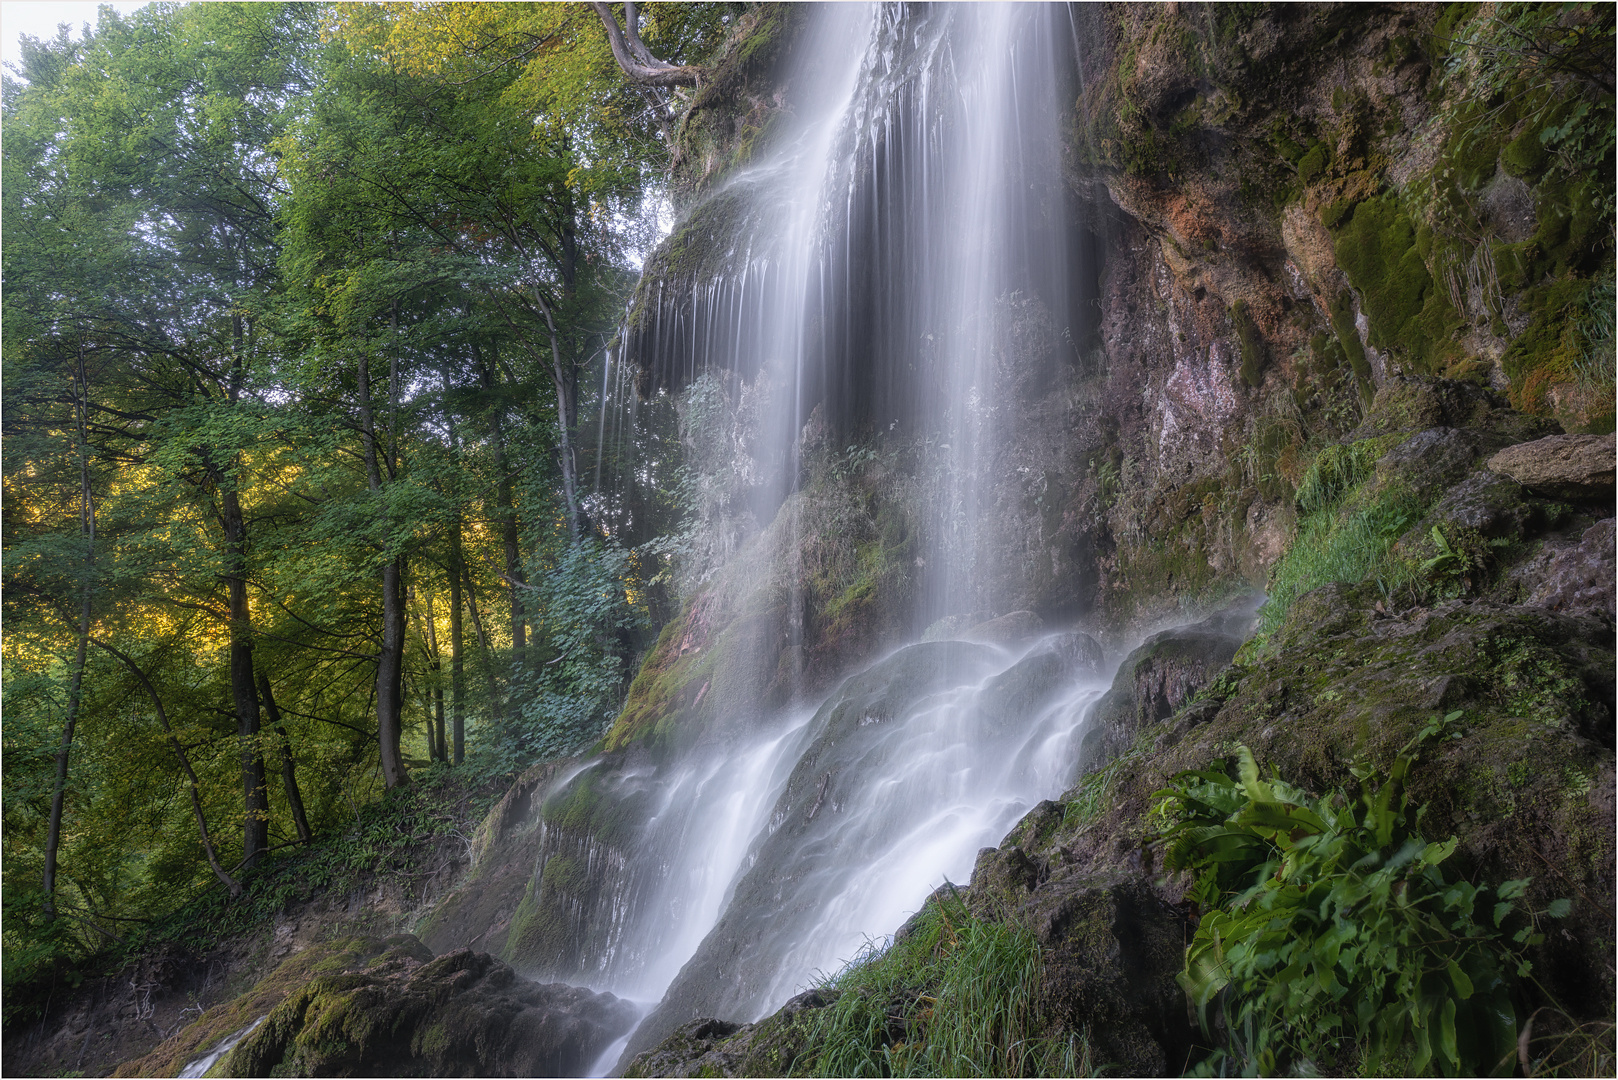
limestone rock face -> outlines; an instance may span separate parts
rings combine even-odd
[[[1487,463],[1490,470],[1509,477],[1535,493],[1556,497],[1579,499],[1612,498],[1615,488],[1615,435],[1556,435],[1509,447],[1490,458]]]
[[[537,984],[521,978],[507,965],[487,954],[461,950],[435,959],[419,942],[409,937],[360,970],[320,975],[290,995],[222,1061],[222,1073],[236,1076],[295,1075],[318,1076],[578,1076],[637,1019],[636,1007],[615,997],[561,984]]]

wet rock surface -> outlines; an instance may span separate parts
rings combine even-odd
[[[611,995],[559,984],[540,984],[518,977],[511,968],[489,954],[461,950],[437,957],[414,936],[401,935],[386,939],[342,938],[304,951],[283,962],[271,976],[236,999],[214,1008],[145,1058],[126,1064],[117,1075],[171,1075],[215,1061],[209,1074],[232,1076],[579,1076],[638,1018],[636,1007]]]
[[[1253,630],[1255,603],[1247,602],[1191,625],[1163,631],[1149,638],[1128,656],[1118,670],[1110,690],[1093,708],[1081,753],[1081,769],[1093,772],[1129,749],[1139,735],[1177,712],[1228,663]]]

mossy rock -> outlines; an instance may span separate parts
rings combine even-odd
[[[1433,372],[1460,355],[1454,338],[1462,320],[1435,284],[1417,244],[1417,226],[1395,195],[1389,193],[1359,202],[1352,216],[1339,226],[1333,241],[1338,263],[1360,295],[1369,326],[1369,344],[1403,357],[1418,372]]]
[[[312,946],[287,958],[245,993],[207,1009],[197,1020],[169,1038],[146,1056],[124,1063],[112,1074],[116,1076],[177,1076],[187,1064],[217,1048],[226,1038],[266,1016],[293,992],[321,974],[335,974],[360,968],[391,950],[409,950],[413,938],[374,939],[362,937],[342,937]]]
[[[1505,399],[1491,391],[1466,382],[1423,376],[1394,376],[1378,388],[1365,418],[1351,437],[1361,439],[1395,433],[1412,433],[1438,427],[1470,430],[1481,437],[1486,445],[1499,447],[1561,433],[1556,421],[1520,413]]]
[[[417,941],[414,948],[396,944],[362,971],[316,977],[290,994],[221,1061],[221,1075],[398,1076],[578,1075],[633,1024],[638,1010],[613,996],[558,984],[540,985],[520,978],[508,967],[489,955],[462,950],[434,959]]]

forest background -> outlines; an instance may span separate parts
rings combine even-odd
[[[92,968],[168,939],[215,940],[305,888],[379,865],[415,838],[454,827],[448,803],[489,802],[526,763],[588,748],[612,717],[634,658],[669,612],[664,584],[683,480],[676,415],[666,397],[637,402],[606,365],[628,293],[668,211],[663,179],[687,71],[719,48],[741,4],[647,4],[627,47],[660,73],[631,82],[614,58],[602,16],[583,4],[152,4],[126,16],[107,8],[81,39],[28,40],[3,85],[4,973],[7,1026]]]

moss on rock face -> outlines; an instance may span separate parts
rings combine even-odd
[[[1432,373],[1460,356],[1453,338],[1462,321],[1435,284],[1418,247],[1416,225],[1393,193],[1388,193],[1357,204],[1351,217],[1339,224],[1333,243],[1337,258],[1350,283],[1360,292],[1369,326],[1369,343],[1401,357],[1415,372]]]

